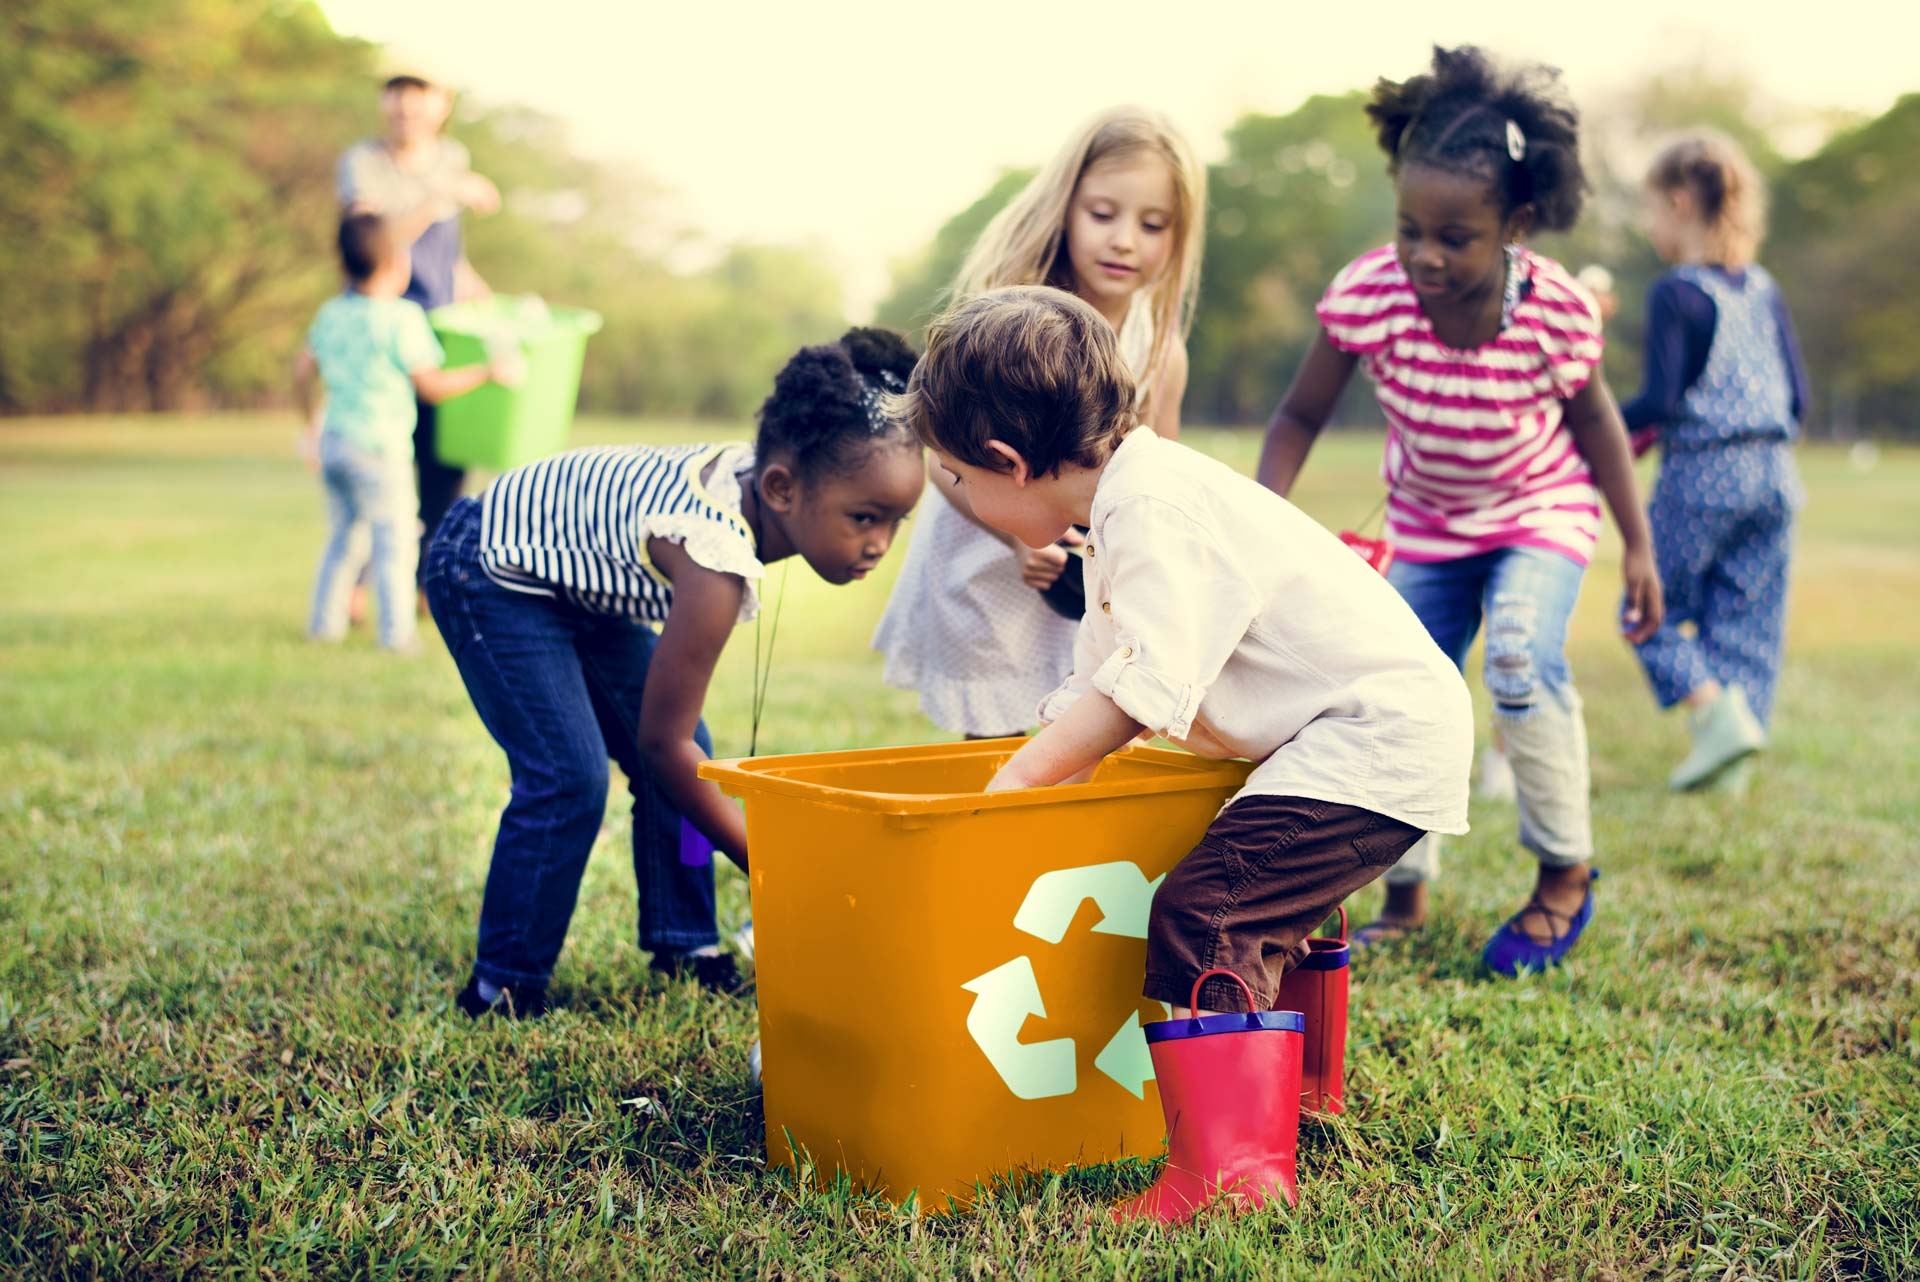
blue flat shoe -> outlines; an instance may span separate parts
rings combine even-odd
[[[1558,964],[1573,948],[1593,916],[1594,896],[1590,885],[1580,907],[1571,917],[1545,906],[1536,896],[1518,913],[1509,918],[1488,941],[1483,950],[1483,961],[1494,974],[1512,978],[1525,971],[1540,972]],[[1564,932],[1556,929],[1553,941],[1548,944],[1537,943],[1518,924],[1528,912],[1538,912],[1547,918],[1550,928],[1557,921],[1567,923]],[[1600,872],[1596,869],[1591,871],[1590,881],[1598,879]]]

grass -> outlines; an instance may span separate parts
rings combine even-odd
[[[1103,1200],[1151,1178],[1144,1164],[1071,1172],[992,1193],[971,1216],[918,1219],[836,1184],[819,1190],[767,1168],[745,1062],[754,1008],[654,981],[634,945],[624,822],[612,807],[555,986],[565,1010],[533,1027],[472,1026],[448,1013],[465,966],[505,770],[438,645],[412,663],[299,639],[322,516],[283,420],[239,418],[0,423],[0,1271],[15,1276],[631,1275],[649,1277],[1904,1277],[1920,1253],[1920,506],[1920,453],[1889,450],[1870,472],[1813,449],[1778,739],[1748,797],[1671,798],[1660,786],[1683,741],[1606,625],[1618,570],[1604,555],[1582,603],[1573,655],[1589,710],[1604,880],[1596,929],[1562,972],[1516,985],[1476,974],[1477,944],[1525,892],[1510,810],[1481,809],[1436,890],[1436,926],[1358,970],[1347,1116],[1304,1128],[1300,1208],[1168,1234],[1088,1225]],[[762,735],[766,752],[932,739],[910,695],[884,688],[866,642],[888,584],[829,588],[795,574]],[[1336,526],[1371,507],[1377,440],[1330,438],[1310,465],[1300,500]],[[722,753],[745,751],[751,631],[742,632],[709,713]],[[588,438],[684,439],[675,425],[592,423]],[[1250,438],[1197,432],[1197,442],[1247,466]],[[744,914],[743,881],[727,878],[723,916]]]

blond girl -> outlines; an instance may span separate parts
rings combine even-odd
[[[1167,439],[1176,437],[1187,372],[1186,340],[1197,290],[1204,229],[1205,173],[1186,140],[1158,113],[1125,106],[1103,112],[1088,121],[990,224],[962,266],[950,293],[955,302],[1010,284],[1047,285],[1073,293],[1093,306],[1114,329],[1140,390],[1139,417]],[[927,503],[911,534],[906,562],[873,643],[886,657],[886,682],[919,692],[921,708],[941,729],[974,737],[1019,734],[1034,724],[1038,704],[1071,670],[1076,619],[1041,595],[1059,602],[1079,566],[1067,550],[1079,537],[1036,550],[976,519],[961,496],[935,484],[940,497]]]

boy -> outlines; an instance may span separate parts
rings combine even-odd
[[[1305,953],[1304,937],[1343,899],[1380,875],[1427,830],[1464,833],[1473,732],[1470,702],[1462,677],[1387,582],[1308,516],[1249,478],[1136,424],[1134,385],[1109,326],[1085,302],[1057,289],[1022,287],[992,291],[960,306],[936,323],[900,408],[978,518],[1037,547],[1050,544],[1076,523],[1090,528],[1085,548],[1088,610],[1077,637],[1073,676],[1041,706],[1042,728],[993,779],[990,791],[1083,780],[1104,757],[1144,734],[1159,734],[1209,758],[1243,757],[1258,763],[1246,785],[1158,889],[1151,908],[1144,996],[1171,1004],[1181,1020],[1196,976],[1218,966],[1239,974],[1263,1009],[1276,999],[1281,975]],[[1202,987],[1200,1015],[1247,1008],[1238,984],[1220,977]]]
[[[357,523],[368,522],[372,535],[372,569],[379,609],[379,641],[383,648],[405,652],[416,647],[412,586],[418,505],[410,473],[417,399],[435,404],[495,380],[508,383],[518,376],[505,362],[443,370],[444,354],[420,305],[402,297],[412,272],[409,253],[379,216],[364,213],[346,216],[339,227],[338,246],[349,288],[321,306],[295,368],[298,399],[309,424],[310,457],[316,460],[328,497],[332,531],[322,558],[310,613],[309,635],[318,640],[337,640],[345,634],[350,532]],[[326,387],[325,414],[316,413],[315,370]]]

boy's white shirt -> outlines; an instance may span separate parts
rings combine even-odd
[[[1370,566],[1287,500],[1216,461],[1140,427],[1125,437],[1104,468],[1093,500],[1085,566],[1088,609],[1076,637],[1074,674],[1041,704],[1040,719],[1052,723],[1089,688],[1104,694],[1131,718],[1200,756],[1248,758],[1257,764],[1241,794],[1297,796],[1363,807],[1429,831],[1465,833],[1474,720],[1465,681],[1403,600]]]

